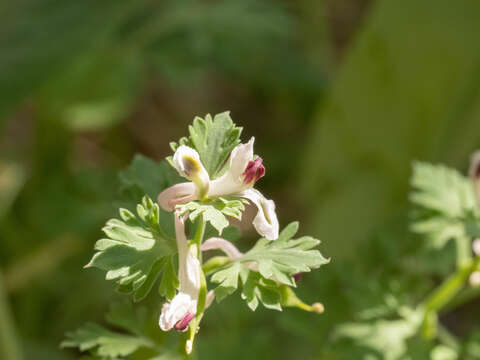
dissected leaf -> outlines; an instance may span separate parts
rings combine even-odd
[[[203,215],[205,221],[209,222],[218,232],[220,234],[230,224],[226,217],[229,216],[241,220],[242,213],[244,210],[246,201],[242,199],[236,199],[230,200],[223,198],[218,198],[207,202],[199,202],[193,201],[178,207],[178,209],[181,215],[189,213],[189,219],[193,222],[199,215]]]
[[[240,141],[240,135],[243,128],[236,127],[231,118],[229,112],[225,112],[215,115],[213,119],[210,114],[206,114],[205,119],[198,117],[194,119],[193,124],[189,126],[189,137],[181,138],[178,143],[172,142],[171,146],[174,151],[181,145],[186,145],[196,149],[204,166],[209,174],[211,178],[215,178],[232,150]]]
[[[367,349],[373,354],[382,354],[381,359],[388,360],[396,360],[405,359],[408,349],[407,341],[417,333],[422,320],[422,312],[405,308],[401,310],[403,314],[400,319],[388,320],[381,319],[370,322],[348,323],[337,326],[334,335],[334,339],[348,339],[353,341],[354,345],[360,349]]]
[[[424,235],[429,245],[435,248],[442,248],[449,240],[454,239],[459,244],[465,241],[468,231],[467,224],[473,224],[471,215],[476,213],[475,199],[471,180],[461,174],[455,170],[441,165],[434,165],[426,163],[415,162],[411,182],[414,189],[410,196],[411,201],[418,206],[418,210],[410,228],[414,232]]]
[[[250,271],[246,277],[247,278],[242,279],[243,287],[241,296],[245,300],[252,311],[255,311],[260,301],[266,308],[281,311],[282,309],[280,303],[281,297],[279,287],[275,281],[265,278],[256,272]],[[243,277],[245,277],[246,273],[242,273]]]
[[[298,223],[295,222],[288,225],[281,233],[277,241],[269,241],[264,238],[260,239],[253,248],[242,257],[239,261],[246,262],[253,261],[257,263],[259,272],[267,279],[272,278],[287,285],[295,286],[295,282],[292,277],[293,274],[301,272],[307,272],[329,262],[329,260],[323,257],[319,251],[312,249],[318,245],[320,241],[311,237],[305,236],[298,239],[292,239],[298,228]]]
[[[97,251],[92,258],[87,267],[93,266],[106,271],[106,280],[117,280],[119,291],[130,293],[134,292],[134,299],[138,301],[147,295],[160,272],[164,268],[157,263],[164,261],[165,257],[175,254],[176,250],[174,240],[167,237],[159,226],[159,206],[153,203],[151,199],[145,196],[141,204],[137,206],[138,217],[126,209],[120,209],[121,220],[112,218],[103,229],[107,237],[96,242],[95,247]],[[176,276],[168,272],[167,276],[173,287],[177,286]]]
[[[91,323],[88,323],[74,332],[66,333],[67,340],[63,341],[61,345],[63,347],[78,347],[80,351],[95,350],[95,353],[102,356],[113,358],[130,355],[141,347],[150,345],[150,342],[143,338],[137,336],[115,333],[99,325]]]
[[[291,286],[296,286],[291,275],[301,272],[307,272],[329,262],[318,251],[311,249],[320,244],[318,240],[308,237],[304,237],[297,239],[291,239],[296,233],[298,229],[298,222],[292,222],[280,234],[278,239],[274,241],[269,241],[263,238],[248,252],[238,259],[229,263],[214,273],[211,278],[212,282],[219,284],[215,289],[216,297],[219,301],[236,291],[240,283],[242,287],[242,297],[251,309],[255,310],[260,302],[269,309],[281,310],[280,302],[281,298],[280,289],[281,283]]]
[[[449,217],[458,217],[462,216],[468,211],[474,211],[476,206],[471,181],[454,169],[449,168],[442,165],[436,165],[420,162],[415,162],[411,182],[412,187],[415,189],[410,196],[412,202],[422,207],[439,213]]]

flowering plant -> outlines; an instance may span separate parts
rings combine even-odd
[[[293,222],[280,231],[274,202],[253,187],[266,173],[262,158],[253,154],[254,137],[246,143],[240,143],[241,129],[232,122],[229,113],[225,112],[212,117],[196,118],[189,128],[189,136],[171,144],[174,154],[164,162],[157,164],[143,157],[136,157],[129,169],[121,174],[122,193],[128,200],[119,212],[121,218],[109,220],[103,230],[106,236],[95,243],[96,252],[86,267],[95,267],[106,272],[106,279],[116,281],[118,292],[131,294],[135,303],[144,300],[158,282],[158,292],[151,308],[134,309],[132,303],[114,305],[107,317],[109,323],[124,330],[121,334],[94,324],[88,324],[76,331],[68,334],[63,346],[88,351],[96,359],[120,359],[124,358],[147,359],[173,358],[177,356],[164,343],[164,339],[159,333],[173,330],[185,333],[182,339],[181,354],[188,357],[193,351],[195,337],[207,309],[241,287],[241,296],[252,311],[260,304],[269,309],[280,310],[284,307],[294,307],[317,313],[323,313],[323,304],[308,305],[298,298],[293,291],[301,273],[308,272],[329,262],[316,248],[320,241],[308,236],[293,239],[298,229],[298,222]],[[243,227],[250,224],[242,216],[248,205],[256,206],[256,215],[251,223],[261,237],[251,249],[243,253],[234,245],[233,240],[242,245],[238,238],[239,231],[230,224],[235,221]],[[206,257],[211,251],[220,251],[223,255]],[[159,320],[152,330],[152,316]],[[131,211],[133,202],[138,202],[135,213]]]

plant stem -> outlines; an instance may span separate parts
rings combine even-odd
[[[0,272],[0,354],[2,354],[1,358],[11,360],[20,360],[22,357],[16,334],[10,309],[8,305],[8,300],[4,288],[3,283],[3,279]]]
[[[436,288],[433,292],[424,302],[421,306],[425,309],[423,332],[427,338],[432,338],[436,333],[437,322],[432,320],[437,318],[437,313],[453,300],[456,295],[460,292],[472,272],[476,270],[480,262],[480,257],[477,257],[472,260],[469,260],[468,263],[458,268],[456,272],[445,280],[440,286]]]

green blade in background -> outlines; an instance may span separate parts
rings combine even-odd
[[[312,228],[321,239],[329,239],[323,243],[331,257],[353,255],[356,249],[369,234],[398,213],[407,203],[408,178],[412,159],[444,161],[466,167],[469,153],[480,141],[480,103],[479,99],[480,63],[479,20],[480,2],[473,0],[459,1],[407,0],[401,1],[378,1],[340,69],[331,94],[319,111],[303,169],[303,184],[306,199],[312,199]]]

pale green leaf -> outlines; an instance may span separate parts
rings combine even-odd
[[[67,340],[63,341],[61,345],[63,347],[76,347],[81,351],[95,350],[95,354],[111,358],[130,355],[141,347],[150,345],[150,342],[143,338],[130,335],[116,333],[96,324],[89,323],[74,332],[66,333]]]
[[[410,196],[412,202],[424,208],[435,211],[449,217],[459,217],[464,215],[466,211],[475,210],[475,200],[471,181],[454,169],[449,168],[442,165],[436,165],[420,162],[415,162],[413,168],[413,174],[411,180],[411,184],[414,189]]]
[[[186,145],[196,149],[204,166],[209,174],[211,178],[216,178],[218,174],[234,147],[240,143],[239,137],[243,128],[236,127],[231,118],[229,112],[225,112],[215,115],[213,119],[210,114],[206,114],[205,119],[198,117],[194,119],[193,124],[189,126],[189,137],[181,138],[178,143],[172,142],[170,147],[175,151],[179,145]]]
[[[259,303],[270,309],[281,310],[280,302],[281,298],[279,288],[281,284],[296,286],[291,275],[301,272],[307,272],[329,262],[323,257],[318,250],[313,250],[320,242],[310,237],[304,237],[297,239],[292,239],[298,229],[298,223],[294,222],[288,225],[280,234],[278,239],[274,241],[269,241],[263,238],[248,252],[239,258],[226,264],[213,274],[210,281],[219,284],[215,290],[216,298],[220,301],[226,296],[232,294],[241,284],[243,288],[241,296],[252,310],[256,309]],[[258,266],[258,271],[252,270]]]
[[[259,271],[265,278],[273,278],[278,281],[287,285],[294,286],[296,285],[291,275],[301,272],[307,272],[329,262],[329,260],[323,257],[318,250],[313,250],[321,241],[307,236],[296,239],[292,239],[298,228],[298,223],[290,223],[281,233],[278,240],[274,241],[269,241],[264,238],[260,239],[252,249],[238,260],[242,262],[248,262],[253,261],[257,263]]]
[[[129,293],[134,291],[134,300],[138,301],[144,298],[149,292],[160,272],[165,267],[160,264],[165,257],[175,254],[176,250],[174,240],[167,237],[159,226],[159,206],[146,196],[137,208],[137,216],[125,209],[120,210],[121,220],[117,219],[109,220],[103,230],[108,238],[98,240],[95,246],[96,252],[87,266],[92,266],[106,271],[106,280],[116,280],[119,291]],[[176,276],[167,267],[167,277],[171,283],[171,287],[177,287]]]
[[[226,216],[229,216],[241,220],[242,213],[245,208],[245,200],[241,199],[236,199],[230,200],[223,198],[218,198],[204,202],[199,202],[193,201],[177,207],[181,215],[189,213],[189,219],[193,222],[199,215],[203,216],[205,221],[209,222],[218,232],[220,234],[230,224]]]

